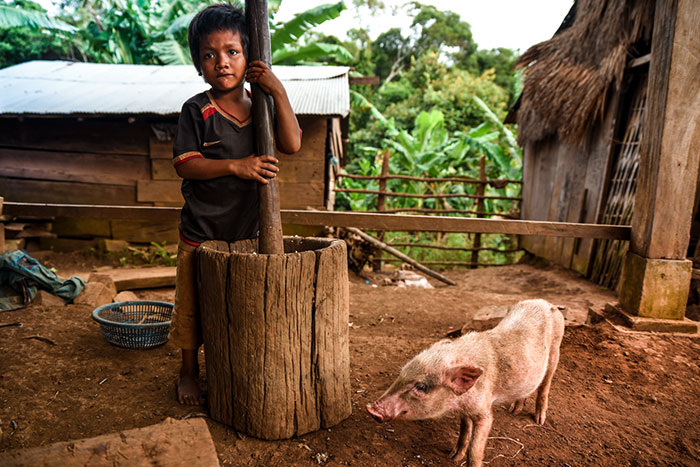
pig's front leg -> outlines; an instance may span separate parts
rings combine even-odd
[[[473,426],[473,421],[467,415],[462,415],[460,421],[460,433],[456,444],[450,454],[450,458],[458,462],[464,459],[470,441],[472,436]]]
[[[481,467],[488,438],[493,422],[493,416],[490,409],[489,411],[481,415],[474,419],[474,431],[468,451],[469,457],[469,467]]]

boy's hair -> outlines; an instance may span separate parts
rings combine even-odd
[[[188,40],[192,61],[197,71],[201,73],[200,50],[200,43],[202,39],[213,32],[229,30],[233,32],[238,32],[240,36],[244,55],[247,60],[249,41],[248,30],[243,9],[236,4],[226,3],[220,3],[211,5],[198,12],[191,22],[188,29]]]

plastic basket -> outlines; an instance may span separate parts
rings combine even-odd
[[[172,303],[156,301],[127,301],[113,303],[101,306],[92,311],[92,318],[100,324],[104,337],[110,343],[122,347],[136,349],[144,349],[162,345],[168,340],[168,336],[173,306]]]

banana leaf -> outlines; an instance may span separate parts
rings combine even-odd
[[[76,32],[78,29],[71,25],[59,20],[50,17],[44,13],[37,11],[30,11],[4,5],[0,5],[0,28],[21,27],[37,29],[41,28],[58,30],[69,32]]]
[[[273,49],[271,60],[273,64],[297,64],[301,62],[327,59],[332,57],[337,61],[342,63],[347,62],[353,59],[352,54],[343,47],[337,44],[319,43],[314,43],[297,47],[289,47]]]
[[[305,11],[294,16],[294,18],[283,24],[275,26],[270,39],[271,43],[271,50],[275,51],[284,48],[289,45],[296,43],[301,36],[318,25],[328,20],[338,17],[345,8],[345,4],[342,1],[335,4],[325,4]]]

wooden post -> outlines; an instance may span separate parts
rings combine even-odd
[[[1,196],[0,197],[0,254],[5,253],[5,249],[7,248],[5,245],[5,224],[2,223],[2,206],[5,200],[6,199]]]
[[[386,195],[382,194],[387,191],[387,176],[389,172],[390,150],[386,149],[383,154],[381,176],[379,186],[380,193],[377,200],[377,211],[382,213],[385,209],[385,205]],[[381,271],[382,266],[382,262],[379,258],[373,261],[373,271]],[[385,232],[383,231],[377,232],[377,237],[379,241],[383,241]]]
[[[484,201],[486,176],[485,165],[485,155],[482,155],[480,159],[480,181],[483,182],[478,185],[477,192],[478,197],[477,200],[477,218],[484,217],[480,213],[484,211]],[[474,263],[471,268],[477,268],[479,259],[479,250],[481,246],[481,233],[475,233],[472,255],[471,262]]]
[[[198,249],[200,303],[207,370],[208,401],[211,417],[249,435],[264,439],[284,439],[333,426],[351,414],[349,359],[349,293],[346,246],[344,241],[332,239],[289,237],[285,239],[285,255],[257,255],[257,239],[230,243],[215,241],[204,242]]]
[[[266,185],[259,185],[259,203],[260,253],[267,254],[284,254],[282,227],[280,213],[279,190],[278,180],[276,176]],[[246,0],[246,19],[249,30],[250,41],[248,62],[259,60],[270,66],[271,62],[270,42],[267,5],[267,0]],[[251,85],[253,103],[252,114],[255,131],[256,149],[256,155],[274,155],[274,137],[271,98],[256,84]]]
[[[3,224],[1,219],[0,220],[0,254],[4,253],[6,250],[5,239],[4,224]],[[4,199],[3,197],[0,197],[0,218],[2,217],[3,213],[3,209]]]
[[[689,242],[691,217],[700,156],[700,93],[698,89],[698,73],[700,69],[700,55],[697,42],[700,22],[700,2],[693,0],[660,0],[656,3],[648,91],[648,107],[645,132],[642,137],[640,168],[634,210],[630,248],[625,259],[619,293],[620,303],[627,312],[641,317],[680,319],[684,318],[692,271],[692,262],[686,259]]]

